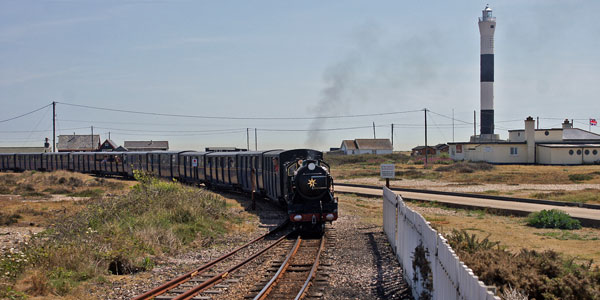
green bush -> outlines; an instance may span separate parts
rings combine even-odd
[[[589,174],[571,174],[569,175],[568,176],[569,180],[574,181],[574,182],[590,180],[594,178],[594,176]]]
[[[556,209],[550,210],[543,210],[539,212],[535,212],[530,214],[527,219],[527,224],[534,227],[539,228],[547,228],[570,229],[578,229],[582,227],[579,221],[570,217],[567,213]]]
[[[454,171],[460,173],[472,173],[476,171],[489,171],[495,168],[494,166],[486,162],[460,162],[453,164],[439,167],[434,170],[442,172],[447,172]]]

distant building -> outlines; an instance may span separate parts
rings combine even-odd
[[[357,139],[353,140],[343,140],[340,149],[343,153],[347,155],[360,154],[391,154],[393,151],[393,147],[389,139]]]
[[[206,147],[205,150],[207,152],[233,152],[244,151],[248,151],[248,149],[239,148],[235,147]]]
[[[155,151],[160,150],[167,151],[169,148],[168,141],[154,141],[150,140],[152,141],[125,141],[124,143],[124,147],[128,149],[128,151]]]
[[[455,160],[484,161],[494,163],[572,165],[600,163],[600,135],[595,133],[577,128],[573,128],[573,124],[566,119],[561,128],[535,129],[535,122],[531,116],[525,120],[525,129],[509,130],[509,140],[497,140],[483,141],[477,136],[471,137],[471,142],[450,143],[450,157]]]
[[[434,154],[439,155],[443,153],[449,153],[449,145],[445,144],[438,144],[434,146],[436,153]]]
[[[128,150],[128,149],[122,146],[118,146],[116,149],[113,150],[116,152],[127,152]]]
[[[432,146],[418,146],[413,148],[412,149],[411,156],[419,156],[424,155],[427,153],[429,155],[435,155],[436,153],[436,148]]]
[[[118,148],[117,144],[113,141],[109,139],[107,139],[100,147],[100,151],[105,152],[110,152],[114,151]]]
[[[0,147],[0,153],[37,153],[48,152],[49,150],[48,148],[42,147]]]
[[[100,135],[58,135],[57,152],[88,152],[97,151],[100,146]]]

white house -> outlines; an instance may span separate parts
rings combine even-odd
[[[485,161],[492,163],[505,163],[569,165],[600,163],[600,135],[591,132],[576,128],[566,119],[561,128],[541,129],[535,129],[535,122],[531,116],[525,120],[525,129],[509,130],[509,140],[497,140],[483,141],[477,136],[472,137],[470,142],[448,143],[450,147],[450,157],[455,160]]]
[[[358,154],[391,154],[393,151],[393,147],[389,139],[357,139],[353,140],[343,140],[340,149],[343,153],[347,155]]]

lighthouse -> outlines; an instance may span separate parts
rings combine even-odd
[[[492,10],[487,4],[482,12],[482,16],[478,21],[480,36],[480,140],[496,140],[500,137],[494,134],[494,92],[493,88],[494,82],[494,34],[496,26],[496,19],[492,14]]]

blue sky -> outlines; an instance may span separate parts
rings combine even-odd
[[[472,123],[473,110],[479,110],[479,36],[477,21],[486,1],[241,1],[0,1],[0,121],[55,102],[171,114],[248,117],[303,117],[364,114],[430,109],[429,144],[452,141],[451,120],[442,116],[451,116],[453,108],[457,119]],[[496,132],[507,138],[506,129],[521,128],[526,116],[541,117],[541,127],[559,127],[561,117],[579,119],[578,127],[588,129],[586,118],[598,118],[600,25],[597,19],[598,1],[513,1],[489,2],[497,19],[495,42],[495,94]],[[390,123],[395,123],[395,150],[406,150],[423,143],[423,112],[353,118],[318,120],[227,120],[138,115],[88,109],[58,103],[57,112],[59,134],[88,134],[92,125],[106,139],[110,130],[112,139],[121,144],[126,140],[169,140],[173,149],[202,149],[208,146],[246,146],[246,128],[258,128],[258,149],[310,147],[320,149],[339,146],[342,139],[373,137],[371,125],[375,121],[377,137],[390,137]],[[41,145],[44,137],[51,137],[51,109],[44,109],[28,116],[0,124],[0,146]],[[473,126],[456,120],[455,141],[465,141],[472,134]],[[299,130],[361,127],[362,128],[322,132],[274,131],[284,129]]]

